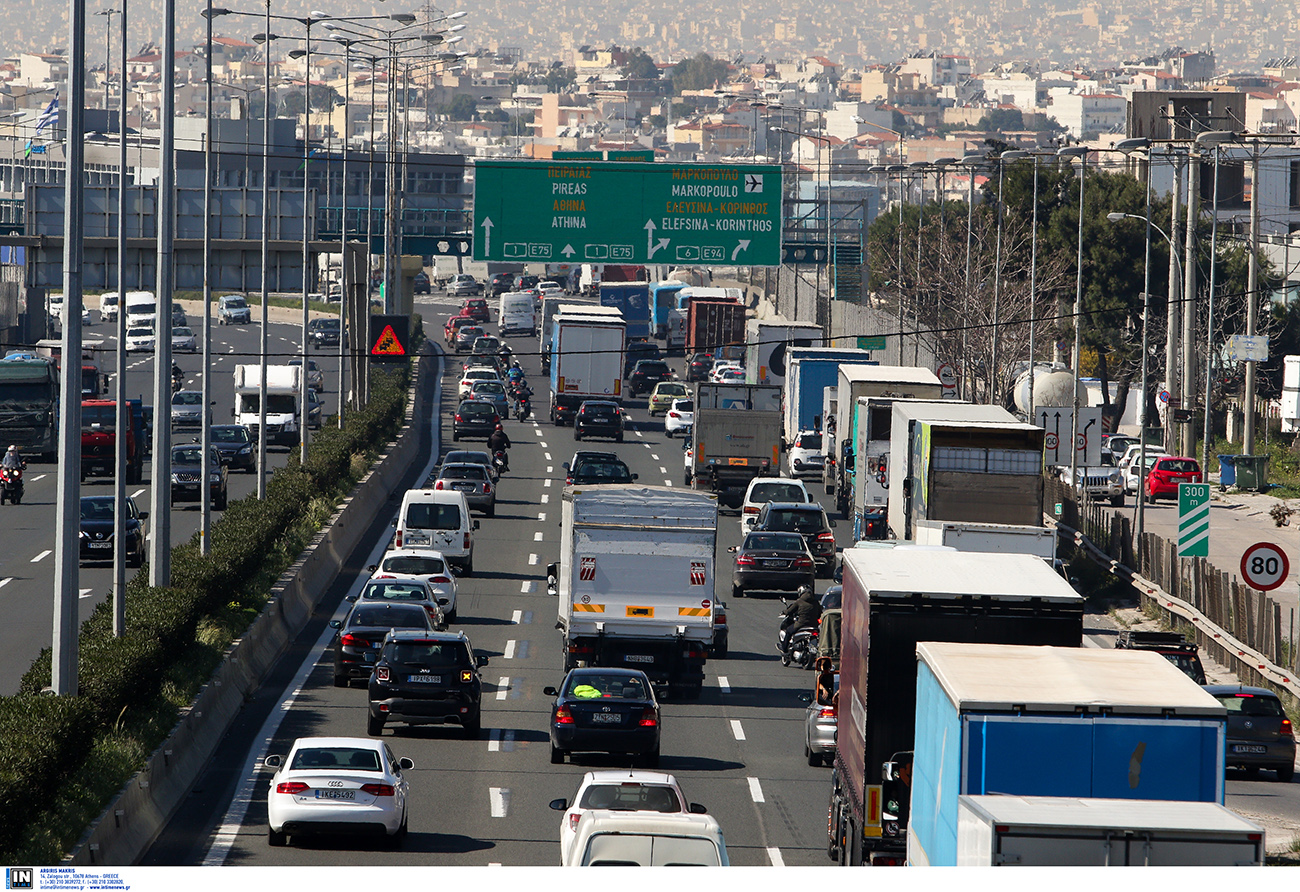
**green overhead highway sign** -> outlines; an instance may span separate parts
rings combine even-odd
[[[474,259],[485,261],[583,262],[618,264],[683,263],[694,265],[778,266],[781,262],[782,169],[776,165],[668,164],[633,162],[482,160],[475,163],[474,228]]]

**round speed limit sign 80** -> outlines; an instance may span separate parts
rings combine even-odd
[[[1285,582],[1289,575],[1289,561],[1282,547],[1271,542],[1263,542],[1250,546],[1243,555],[1240,568],[1246,584],[1258,590],[1269,591],[1278,588]]]

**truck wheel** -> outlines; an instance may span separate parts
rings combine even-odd
[[[1123,492],[1116,496],[1112,496],[1110,500],[1110,505],[1116,508],[1120,508],[1124,507],[1124,503],[1125,501]]]

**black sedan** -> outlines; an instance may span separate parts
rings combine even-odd
[[[638,756],[644,767],[658,767],[660,751],[660,712],[653,688],[647,676],[639,670],[608,668],[577,668],[570,671],[558,691],[552,687],[545,687],[544,694],[555,697],[549,725],[552,764],[563,763],[565,756],[577,752],[625,753]]]
[[[398,603],[377,603],[373,601],[357,601],[344,620],[332,620],[329,625],[336,630],[333,679],[335,687],[346,687],[353,678],[368,678],[378,660],[385,636],[392,630],[416,632],[431,637],[436,631],[427,611],[420,604]]]
[[[207,462],[203,461],[202,447],[196,444],[173,447],[171,455],[171,504],[181,501],[202,501],[202,487],[205,476],[211,489],[212,507],[220,511],[226,510],[228,499],[228,473],[215,446],[211,447]]]
[[[795,533],[756,531],[747,534],[739,547],[733,546],[728,550],[735,555],[732,583],[733,597],[744,597],[746,591],[760,590],[769,591],[794,591],[804,585],[813,586],[815,578],[815,564],[802,536]]]
[[[467,400],[460,403],[453,420],[453,441],[471,437],[487,439],[491,436],[500,420],[496,406],[490,402],[482,400]]]
[[[688,361],[687,378],[689,382],[707,381],[714,359],[713,353],[702,352],[692,354]]]
[[[463,632],[427,635],[413,630],[388,633],[368,684],[369,706],[367,730],[371,736],[381,735],[386,722],[396,722],[415,725],[452,723],[460,725],[470,739],[478,737],[481,730],[481,704],[482,684],[478,669],[488,664],[488,657],[475,653]]]
[[[599,400],[587,400],[582,403],[574,417],[574,439],[579,441],[586,437],[596,436],[612,438],[618,442],[623,442],[625,419],[621,407],[613,401]]]
[[[241,469],[251,473],[256,471],[257,453],[256,442],[248,428],[243,425],[215,425],[210,428],[212,446],[217,450],[223,464],[232,469]]]
[[[629,378],[629,387],[632,397],[652,391],[656,385],[662,381],[670,381],[674,379],[674,374],[665,361],[655,359],[645,359],[637,362]]]
[[[637,481],[638,475],[631,473],[626,463],[616,458],[605,460],[590,460],[578,462],[575,466],[566,469],[566,485],[627,484]]]
[[[836,571],[836,544],[833,530],[835,523],[827,517],[823,507],[815,503],[770,502],[763,506],[753,527],[753,531],[784,532],[794,532],[802,536],[815,562],[818,575],[830,579]]]
[[[80,558],[81,562],[98,561],[112,561],[114,556],[114,498],[110,496],[83,496],[80,500]],[[131,567],[140,567],[145,557],[145,521],[149,512],[140,512],[132,498],[128,496],[124,501],[125,523],[125,548],[127,565]]]

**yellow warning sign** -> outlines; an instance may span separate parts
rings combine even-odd
[[[391,324],[385,325],[383,329],[371,350],[371,355],[384,356],[404,356],[406,352],[399,340]]]

